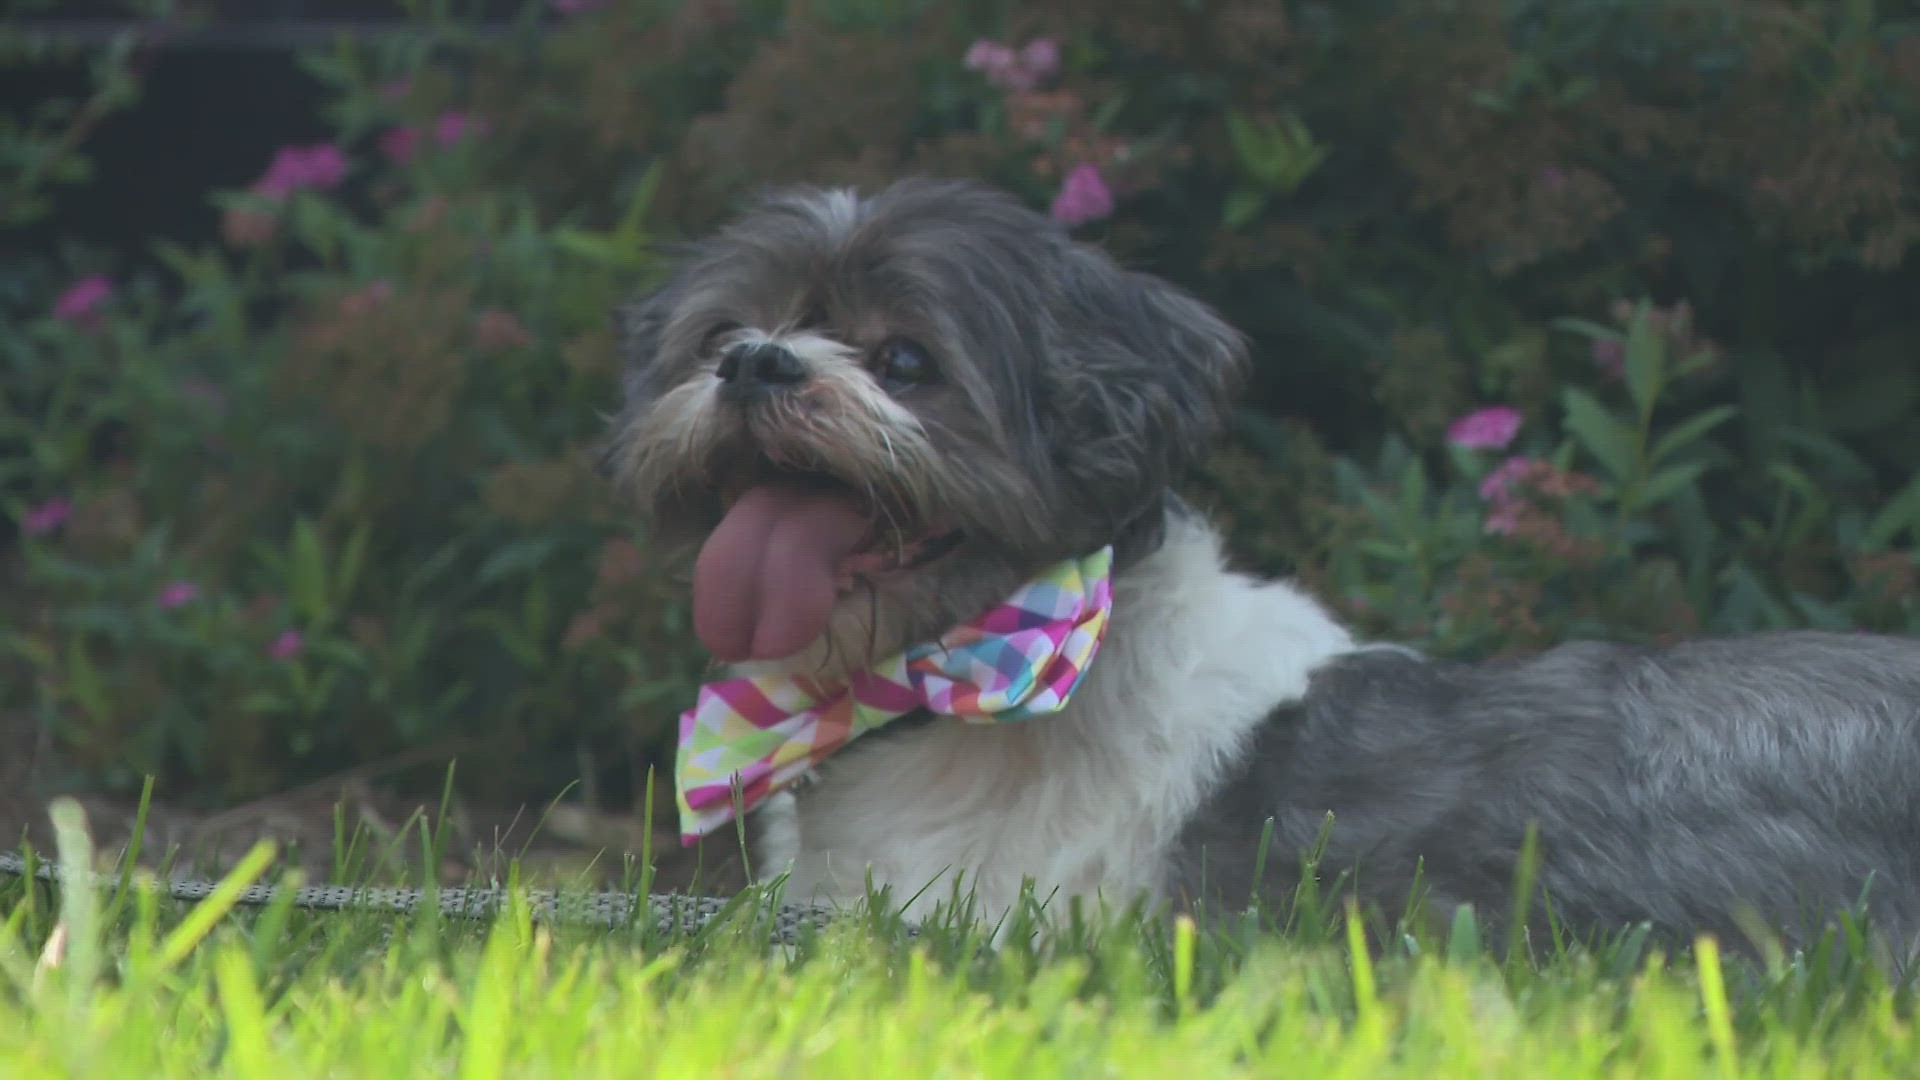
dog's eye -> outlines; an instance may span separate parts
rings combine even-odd
[[[716,324],[707,331],[702,340],[700,351],[702,355],[709,355],[714,352],[722,338],[742,328],[738,322],[724,321]]]
[[[894,341],[883,347],[880,358],[882,379],[887,383],[902,387],[918,385],[931,379],[934,374],[934,365],[923,349],[909,341]]]

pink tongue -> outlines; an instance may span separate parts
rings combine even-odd
[[[870,532],[871,520],[845,497],[793,485],[765,484],[751,488],[735,503],[701,549],[694,573],[694,622],[697,636],[713,655],[726,662],[782,659],[801,651],[824,631],[836,599],[836,571],[840,562],[858,549]]]

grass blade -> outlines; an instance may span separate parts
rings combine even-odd
[[[206,898],[196,905],[184,920],[162,941],[157,960],[159,971],[168,970],[183,961],[223,917],[232,910],[248,887],[263,873],[276,856],[276,845],[268,838],[256,843]]]

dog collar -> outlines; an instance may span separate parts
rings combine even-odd
[[[1111,609],[1112,547],[1105,547],[1085,557],[1062,562],[1017,590],[1009,599],[933,641],[916,645],[876,667],[843,680],[798,676],[746,677],[710,683],[700,688],[695,706],[681,715],[676,763],[676,790],[683,845],[690,845],[735,816],[735,790],[743,812],[790,785],[851,740],[921,709],[979,724],[1017,721],[1060,711],[1068,703],[1103,640]]]

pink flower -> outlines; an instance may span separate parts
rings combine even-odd
[[[1499,535],[1511,535],[1518,531],[1522,516],[1527,504],[1516,501],[1503,503],[1491,511],[1485,519],[1484,528],[1488,534]]]
[[[57,299],[53,308],[54,318],[73,323],[87,321],[97,314],[97,309],[111,296],[113,289],[111,280],[103,275],[92,275],[82,278],[70,285]]]
[[[964,66],[985,76],[990,83],[1003,90],[1016,91],[1031,90],[1043,80],[1057,74],[1060,64],[1059,42],[1051,38],[1036,38],[1018,51],[1009,46],[986,39],[977,40],[969,49],[963,60]]]
[[[533,343],[533,337],[521,322],[511,313],[497,309],[488,309],[477,318],[474,335],[476,344],[480,349],[491,351],[525,347]]]
[[[1070,227],[1107,217],[1114,211],[1114,199],[1098,167],[1087,162],[1077,166],[1067,174],[1052,205],[1051,212],[1054,219]]]
[[[480,137],[489,130],[486,120],[465,113],[450,112],[442,115],[434,122],[432,132],[434,140],[442,147],[451,147],[466,139]],[[423,134],[420,128],[413,126],[401,126],[387,130],[379,139],[382,152],[396,164],[407,165],[417,156]]]
[[[199,594],[198,586],[194,582],[186,580],[180,580],[168,584],[159,593],[157,601],[162,610],[174,610],[195,600]]]
[[[308,186],[322,190],[329,190],[339,185],[344,178],[348,168],[346,157],[338,147],[331,145],[316,145],[308,149],[305,164],[305,180]]]
[[[980,39],[973,43],[964,57],[963,63],[968,69],[992,76],[996,73],[1013,67],[1019,62],[1011,47],[986,39]]]
[[[71,505],[67,499],[57,497],[48,500],[26,512],[20,520],[20,529],[28,535],[44,535],[52,532],[61,527],[70,517]]]
[[[361,289],[347,295],[340,300],[340,309],[343,314],[350,316],[363,316],[391,298],[393,291],[391,284],[384,280],[376,280]]]
[[[1609,338],[1594,338],[1590,347],[1590,354],[1594,364],[1605,373],[1616,378],[1624,377],[1625,369],[1625,346],[1620,340]]]
[[[328,143],[303,147],[285,147],[276,152],[265,174],[252,187],[256,193],[271,199],[283,199],[297,191],[305,189],[328,190],[338,186],[344,177],[347,167],[346,156],[336,147]]]
[[[1516,456],[1507,459],[1481,482],[1478,491],[1481,500],[1494,503],[1504,503],[1514,498],[1513,486],[1527,478],[1534,471],[1535,463],[1531,458]]]
[[[412,126],[403,126],[390,129],[381,135],[379,142],[381,150],[395,164],[406,165],[412,160],[416,153],[419,140],[419,130]]]
[[[1021,66],[1027,75],[1036,81],[1051,77],[1058,73],[1061,61],[1059,44],[1056,39],[1045,37],[1030,40],[1020,53]]]
[[[1551,516],[1543,517],[1529,498],[1562,499],[1595,493],[1602,489],[1599,482],[1584,474],[1562,470],[1545,460],[1516,456],[1509,458],[1483,480],[1479,488],[1479,496],[1492,506],[1485,520],[1486,533],[1498,535],[1514,535],[1525,529],[1531,531],[1544,523],[1554,528]]]
[[[452,146],[469,137],[478,137],[486,134],[487,126],[485,120],[463,113],[450,112],[439,117],[435,124],[435,136],[441,146]]]
[[[298,630],[288,629],[277,636],[269,648],[270,655],[277,660],[287,660],[299,654],[304,646],[303,637]]]
[[[1491,505],[1484,522],[1485,531],[1492,535],[1529,535],[1538,540],[1544,539],[1559,547],[1572,542],[1556,517],[1536,505],[1539,499],[1566,499],[1599,492],[1603,486],[1592,477],[1576,472],[1562,470],[1549,461],[1515,455],[1509,458],[1483,480],[1479,488],[1479,496]]]
[[[1479,410],[1458,419],[1449,426],[1447,437],[1452,444],[1469,449],[1500,449],[1508,445],[1517,434],[1522,422],[1522,415],[1512,407],[1496,406]]]

